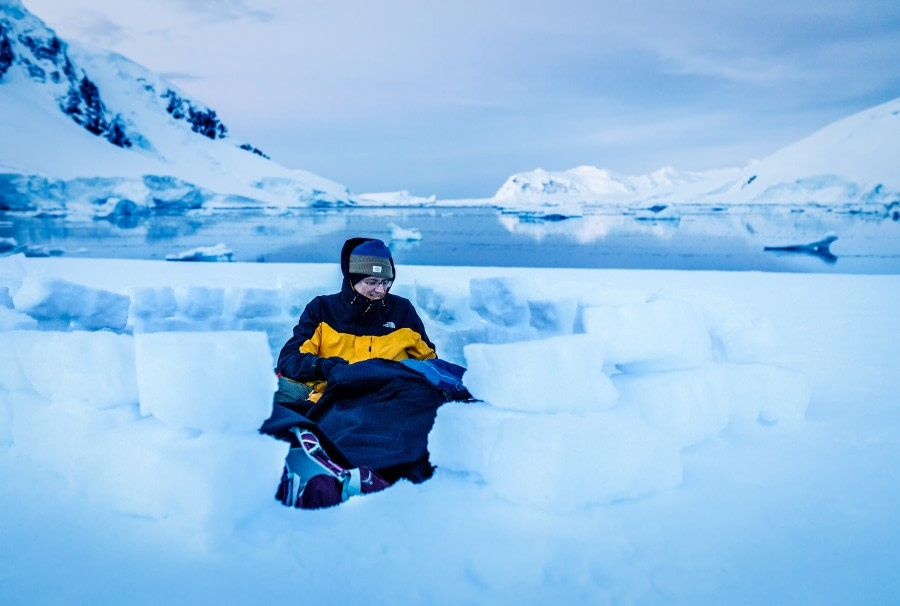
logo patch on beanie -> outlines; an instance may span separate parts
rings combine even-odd
[[[382,267],[377,265],[373,265],[372,269],[373,273],[378,273],[379,275],[382,271]]]

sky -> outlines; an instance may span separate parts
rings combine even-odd
[[[215,109],[234,135],[252,143],[283,165],[312,171],[346,185],[355,193],[407,190],[417,195],[451,198],[492,196],[511,174],[536,169],[563,170],[587,164],[634,176],[668,166],[690,171],[746,165],[840,118],[900,96],[900,5],[892,0],[704,1],[509,0],[440,2],[417,0],[220,0],[23,0],[24,5],[64,37],[115,51],[163,75],[193,97]]]

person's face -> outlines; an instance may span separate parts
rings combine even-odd
[[[368,299],[373,301],[382,299],[391,287],[393,280],[386,280],[372,277],[368,277],[361,280],[354,285],[354,289],[360,294]]]

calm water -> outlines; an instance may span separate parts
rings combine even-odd
[[[156,216],[131,225],[116,225],[107,221],[74,221],[0,216],[0,240],[10,238],[36,255],[48,253],[74,257],[164,259],[166,255],[221,243],[234,252],[233,261],[266,262],[334,262],[345,238],[362,235],[391,240],[389,223],[421,231],[422,241],[390,243],[398,263],[425,265],[463,265],[653,269],[688,269],[753,270],[786,272],[900,273],[900,222],[887,217],[839,214],[822,211],[759,210],[685,215],[675,219],[599,214],[553,222],[530,222],[490,209],[452,208],[313,210],[298,216],[271,216],[249,213],[212,217]],[[765,246],[784,246],[816,241],[831,233],[839,237],[830,247],[833,257],[827,258],[806,254],[764,251]]]

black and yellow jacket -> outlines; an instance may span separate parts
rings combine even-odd
[[[411,358],[422,360],[436,357],[434,346],[427,337],[423,324],[411,302],[405,298],[387,293],[383,299],[374,302],[353,291],[348,271],[350,251],[368,238],[355,238],[345,242],[341,255],[343,281],[340,292],[316,297],[306,307],[293,331],[293,335],[281,350],[275,371],[285,378],[310,384],[315,388],[309,399],[315,401],[320,397],[325,385],[318,365],[320,359],[337,356],[351,363],[377,358],[399,361]]]

